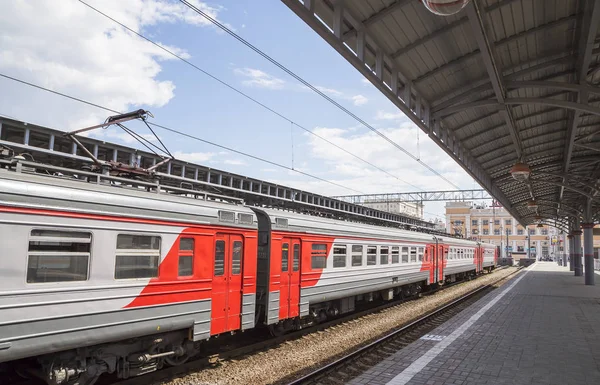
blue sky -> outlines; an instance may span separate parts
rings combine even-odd
[[[291,167],[292,140],[290,124],[189,66],[142,41],[75,0],[39,0],[17,4],[5,1],[0,6],[0,62],[0,72],[120,110],[146,108],[155,115],[155,122]],[[90,4],[140,32],[188,57],[193,63],[298,123],[419,188],[430,190],[453,188],[341,111],[230,36],[218,30],[177,2],[156,0],[103,1],[89,0]],[[354,68],[282,3],[278,1],[232,1],[195,2],[259,48],[332,97],[463,188],[479,188],[468,175],[421,133],[417,152],[417,129]],[[328,195],[412,191],[417,189],[373,168],[294,127],[294,167],[348,187],[347,190],[163,131],[157,133],[178,157],[249,176],[266,179]],[[0,79],[0,87],[13,97],[0,99],[0,113],[30,122],[67,130],[104,121],[107,113]],[[116,143],[125,139],[116,132],[99,132],[94,135]],[[442,215],[443,203],[426,205],[427,212]]]

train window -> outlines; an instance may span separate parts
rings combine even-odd
[[[56,230],[32,230],[29,245],[27,277],[27,283],[65,282],[72,281],[86,281],[88,277],[88,271],[91,248],[91,232],[80,232]]]
[[[293,271],[295,272],[299,270],[300,249],[300,245],[298,244],[294,244],[293,249]]]
[[[417,260],[417,248],[415,247],[411,247],[410,250],[410,261],[412,262],[416,262]]]
[[[409,259],[409,248],[407,247],[402,247],[402,263],[408,263]]]
[[[387,246],[381,246],[380,251],[380,264],[388,264],[389,260],[389,247]]]
[[[352,266],[362,266],[363,262],[363,246],[361,245],[352,245]]]
[[[224,276],[225,260],[225,241],[221,240],[217,240],[215,246],[214,272],[214,276]]]
[[[377,246],[367,246],[367,265],[376,265],[377,257]]]
[[[418,250],[418,259],[419,261],[423,261],[424,248],[423,247],[419,247]]]
[[[312,244],[311,261],[311,269],[322,269],[326,267],[326,263],[327,249],[326,244]]]
[[[234,241],[233,243],[232,262],[232,274],[235,275],[239,275],[241,272],[241,263],[243,251],[243,245],[241,241]]]
[[[126,234],[118,234],[117,239],[117,250],[114,279],[148,278],[157,277],[159,264],[161,239],[157,236],[134,235]]]
[[[346,267],[346,261],[347,249],[346,245],[334,245],[333,248],[333,266],[334,268],[341,267]]]
[[[391,250],[392,258],[392,263],[399,263],[400,259],[399,258],[399,247],[397,246],[393,246]]]
[[[182,277],[187,276],[193,276],[193,268],[194,246],[194,238],[181,238],[179,244],[179,252],[178,271],[178,275]]]
[[[288,270],[289,249],[289,244],[287,243],[283,243],[282,247],[281,260],[281,271],[283,272],[287,272]]]

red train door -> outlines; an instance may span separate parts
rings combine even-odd
[[[443,281],[444,279],[444,270],[445,260],[447,259],[448,247],[443,245],[438,245],[437,248],[438,249],[436,255],[436,267],[435,271],[436,275],[436,282]]]
[[[279,318],[284,319],[299,316],[300,266],[300,243],[298,239],[282,238],[281,259],[280,297],[280,311]]]
[[[299,240],[296,239],[291,241],[293,246],[292,251],[292,268],[290,273],[289,300],[289,317],[295,317],[299,316],[300,288],[300,264],[301,246]]]
[[[240,235],[216,234],[212,290],[211,319],[211,334],[214,335],[233,330],[239,329],[241,325],[242,283],[241,273],[242,271],[243,241]]]
[[[426,250],[426,259],[427,267],[429,271],[429,284],[433,284],[437,282],[436,266],[437,266],[437,258],[436,245],[427,245]]]

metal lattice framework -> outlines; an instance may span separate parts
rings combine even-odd
[[[474,0],[456,15],[441,17],[426,10],[419,0],[281,0],[336,50],[472,176],[516,218],[524,225],[543,219],[565,229],[576,217],[584,216],[585,220],[599,219],[600,205],[600,74],[598,27],[600,19],[600,0]],[[517,182],[511,177],[510,169],[519,160],[528,164],[533,172],[527,183]],[[538,201],[538,213],[527,207],[529,199]]]
[[[153,191],[186,194],[197,198],[242,201],[249,205],[271,207],[344,220],[355,221],[385,226],[390,226],[447,236],[448,234],[436,231],[433,223],[415,217],[387,212],[363,206],[266,181],[176,159],[164,163],[162,158],[155,154],[145,151],[88,137],[77,137],[82,146],[78,145],[66,136],[66,132],[0,117],[0,168],[14,163],[14,159],[2,150],[10,149],[15,155],[22,154],[28,160],[16,162],[30,169],[36,169],[38,173],[64,175],[70,177],[74,176],[89,175],[82,171],[93,163],[86,151],[99,160],[118,162],[124,165],[141,167],[147,169],[157,165],[157,183],[147,184],[132,179],[129,183],[134,187],[143,187]],[[122,177],[118,183],[125,183]]]
[[[436,201],[457,201],[480,200],[492,199],[485,189],[475,189],[471,190],[460,190],[438,191],[407,192],[401,193],[372,194],[337,196],[332,198],[339,199],[348,202],[359,204],[378,202],[413,202]]]

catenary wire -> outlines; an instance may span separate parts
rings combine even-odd
[[[401,182],[411,186],[419,190],[424,191],[424,189],[402,179],[397,176],[349,151],[307,128],[295,122],[291,119],[247,94],[228,83],[210,73],[188,60],[170,50],[164,46],[141,34],[105,13],[82,0],[79,0],[79,2],[101,15],[119,25],[128,31],[143,39],[185,63],[226,87],[237,93],[293,125],[333,146],[342,151],[350,155],[354,158],[392,177]]]
[[[183,4],[200,15],[219,28],[233,37],[264,58],[325,99],[344,112],[391,144],[414,160],[421,164],[430,171],[451,185],[458,189],[459,187],[427,164],[416,157],[404,148],[346,108],[304,79],[271,57],[230,29],[201,10],[197,7],[185,0],[178,0]]]
[[[231,152],[257,160],[268,164],[301,174],[320,181],[339,187],[362,194],[364,194],[364,192],[357,190],[317,176],[305,172],[297,169],[293,169],[290,167],[250,154],[204,139],[198,137],[160,124],[147,122],[148,124],[179,135],[183,136],[217,147],[227,150]],[[118,114],[122,114],[122,112],[76,97],[49,89],[42,86],[19,79],[2,73],[0,73],[0,77],[4,78],[41,90],[72,100],[91,106]]]

